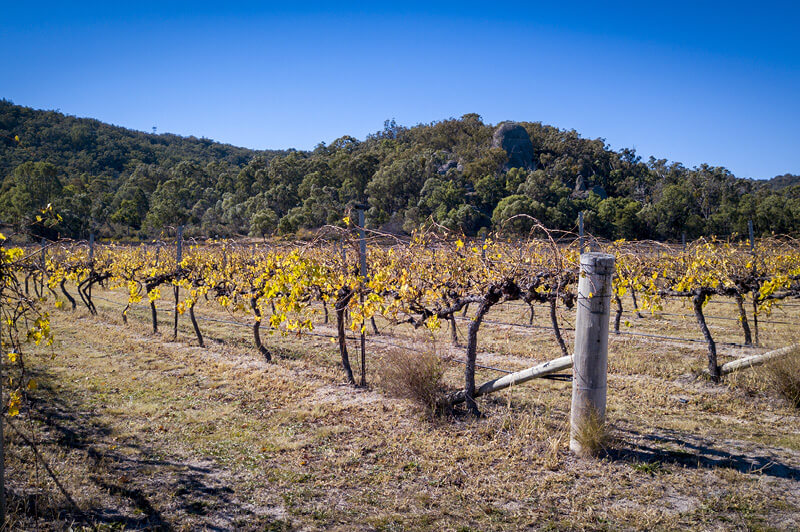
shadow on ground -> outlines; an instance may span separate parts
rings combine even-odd
[[[115,529],[171,530],[176,526],[221,530],[261,528],[284,524],[280,521],[272,522],[254,507],[240,502],[229,482],[230,476],[210,460],[195,461],[159,457],[156,450],[135,442],[116,446],[110,445],[111,431],[87,408],[63,397],[44,384],[40,384],[39,400],[32,405],[28,415],[43,426],[38,430],[39,450],[48,460],[68,463],[76,469],[63,477],[81,475],[84,487],[90,481],[104,494],[98,501],[77,493],[69,478],[60,479],[66,489],[79,503],[80,509],[73,507],[62,494],[55,490],[47,497],[40,490],[26,485],[24,463],[17,467],[17,474],[24,479],[7,483],[8,508],[20,523],[38,521],[69,523],[74,528],[81,525],[94,529],[99,526]],[[47,375],[36,375],[40,383],[48,383]],[[14,468],[10,466],[8,474],[14,476]]]
[[[781,450],[767,448],[753,443],[726,440],[722,441],[714,441],[678,431],[664,429],[658,434],[642,434],[631,429],[627,429],[619,432],[619,437],[624,443],[617,448],[609,450],[608,457],[615,460],[637,463],[651,463],[674,464],[689,468],[729,468],[746,474],[753,473],[784,479],[800,480],[800,471],[794,459],[777,456]]]

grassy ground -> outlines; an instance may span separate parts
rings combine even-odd
[[[6,431],[10,529],[110,529],[365,530],[672,529],[796,529],[800,527],[800,413],[772,393],[756,371],[716,386],[694,375],[705,366],[705,345],[631,336],[611,336],[608,411],[615,441],[603,458],[576,458],[567,451],[570,383],[539,380],[479,400],[485,418],[432,419],[414,404],[385,395],[377,374],[383,357],[402,346],[433,350],[457,358],[464,352],[450,348],[446,328],[433,337],[380,323],[381,341],[369,342],[367,390],[345,386],[334,346],[326,337],[267,337],[266,344],[281,355],[274,364],[265,363],[252,348],[249,329],[226,323],[201,321],[208,348],[198,348],[185,316],[176,342],[169,333],[151,334],[146,309],[134,309],[126,326],[119,317],[121,294],[98,292],[98,317],[83,311],[54,311],[55,357],[48,350],[35,351],[26,362],[41,384],[15,424],[30,436],[78,507],[71,506],[14,431]],[[488,324],[481,330],[479,364],[514,369],[559,356],[560,351],[548,330]],[[692,318],[650,316],[631,320],[630,330],[699,339]],[[792,325],[762,325],[762,343],[776,348],[793,341]],[[526,309],[509,305],[489,314],[489,320],[528,324]],[[735,321],[717,320],[711,330],[723,341],[740,342]],[[461,382],[462,367],[454,362],[444,376],[454,387]],[[213,308],[198,307],[199,316],[224,320],[233,318]],[[751,352],[721,345],[722,361]],[[730,317],[735,306],[709,306],[708,312]],[[548,326],[546,309],[537,309],[535,325]],[[686,314],[688,310],[673,303],[665,312]],[[773,319],[798,322],[794,312]],[[484,369],[479,382],[499,375]],[[561,321],[567,326],[575,318],[565,311]],[[170,329],[165,315],[161,330]],[[333,332],[323,325],[316,332]],[[350,359],[357,359],[354,342]]]

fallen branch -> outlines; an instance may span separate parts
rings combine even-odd
[[[789,354],[796,350],[800,349],[800,344],[793,344],[793,345],[764,353],[732,361],[725,364],[720,367],[720,374],[725,375],[740,370],[759,366],[776,359],[780,358]],[[708,370],[703,371],[707,373]]]
[[[480,396],[495,392],[509,387],[514,385],[523,383],[533,379],[543,377],[563,370],[572,367],[573,363],[572,355],[565,356],[513,373],[504,376],[487,382],[480,386],[474,393],[474,397]],[[466,401],[465,391],[461,390],[449,396],[449,401],[451,405],[460,403]]]

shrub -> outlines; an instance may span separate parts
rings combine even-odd
[[[390,393],[395,396],[411,400],[423,407],[426,411],[432,414],[442,414],[445,410],[445,389],[443,384],[444,366],[443,360],[433,352],[426,351],[421,353],[404,351],[392,353],[384,358],[380,373],[382,386]]]

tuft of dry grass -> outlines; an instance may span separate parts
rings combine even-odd
[[[571,448],[579,453],[580,455],[597,457],[603,455],[610,447],[613,441],[613,437],[609,426],[605,420],[595,408],[588,407],[586,414],[573,430],[571,434],[573,442],[577,443],[577,446],[571,444]]]
[[[794,407],[800,409],[800,349],[796,349],[791,353],[772,362],[765,367],[765,372],[773,388]]]
[[[786,400],[792,407],[800,409],[800,348],[785,356],[773,360],[762,366],[734,372],[727,376],[727,380],[731,387],[738,389],[751,398],[758,396],[765,398],[777,396]]]
[[[383,360],[380,369],[380,383],[392,395],[413,401],[422,407],[429,413],[433,415],[443,413],[443,407],[445,395],[445,388],[443,382],[445,371],[444,361],[432,351],[417,352],[399,351],[388,354]]]

